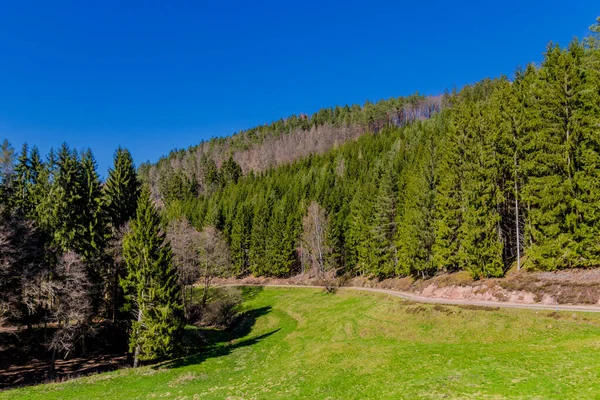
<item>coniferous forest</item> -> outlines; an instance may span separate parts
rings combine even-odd
[[[309,119],[294,117],[236,135],[224,147],[231,157],[221,155],[219,168],[210,156],[209,145],[174,152],[154,165],[142,165],[140,178],[151,186],[156,201],[164,206],[164,219],[186,218],[196,227],[212,225],[225,232],[237,275],[289,276],[303,270],[302,220],[311,201],[316,201],[325,211],[327,218],[325,251],[328,266],[341,273],[370,275],[382,278],[411,275],[426,278],[440,272],[467,270],[474,278],[502,276],[511,267],[544,270],[600,266],[600,246],[598,240],[600,165],[600,89],[599,29],[597,24],[583,41],[573,40],[566,49],[549,43],[540,67],[532,64],[517,70],[513,78],[487,79],[438,98],[415,96],[359,106],[321,110]],[[296,129],[300,122],[308,135],[309,126],[344,138],[347,131],[364,133],[326,151],[257,172],[243,164],[244,154],[239,148],[265,132],[279,138]],[[290,148],[287,159],[297,158]]]
[[[566,49],[549,43],[541,64],[519,68],[513,76],[485,80],[439,96],[415,95],[359,105],[323,109],[313,115],[294,116],[183,150],[174,151],[155,164],[143,163],[137,169],[127,149],[118,149],[105,182],[100,179],[92,151],[75,151],[66,144],[46,155],[26,145],[16,152],[6,140],[1,148],[0,277],[0,321],[22,327],[50,325],[52,336],[43,339],[54,360],[84,350],[104,337],[113,337],[133,354],[133,363],[176,355],[185,322],[192,315],[190,287],[201,275],[185,272],[185,246],[176,241],[200,230],[202,269],[232,265],[227,274],[287,277],[316,268],[340,276],[366,276],[381,279],[406,276],[425,279],[437,274],[465,270],[475,279],[503,276],[509,269],[548,270],[600,267],[600,18],[586,39],[572,41]],[[207,287],[211,276],[204,272]]]

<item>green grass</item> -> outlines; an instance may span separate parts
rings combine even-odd
[[[199,355],[173,364],[122,370],[55,384],[42,385],[0,393],[1,399],[139,399],[158,398],[181,399],[346,399],[453,398],[494,399],[508,398],[563,399],[600,398],[600,315],[505,309],[474,310],[448,306],[415,304],[385,295],[352,291],[343,291],[328,295],[318,290],[293,288],[264,288],[246,301],[245,308],[254,310],[255,324],[244,328],[245,336],[219,344]]]

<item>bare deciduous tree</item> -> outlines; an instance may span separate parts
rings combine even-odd
[[[202,302],[202,307],[206,306],[208,291],[211,283],[214,278],[227,276],[232,274],[229,248],[221,232],[216,228],[212,226],[206,226],[200,234],[200,245],[199,249],[200,263],[200,275],[203,281],[204,287]]]
[[[173,255],[173,262],[178,274],[178,283],[182,289],[182,299],[186,318],[189,318],[189,313],[193,295],[193,286],[200,276],[200,250],[202,243],[202,234],[191,225],[187,219],[182,218],[171,221],[167,229],[167,237],[171,244]]]
[[[53,376],[56,356],[61,353],[65,359],[72,353],[79,343],[85,353],[85,337],[91,333],[93,309],[91,301],[91,295],[92,285],[86,272],[86,267],[80,256],[71,251],[61,256],[57,265],[54,278],[49,288],[50,292],[48,297],[52,299],[52,317],[57,323],[58,329],[52,338],[48,346],[52,353],[50,372]]]
[[[328,219],[325,211],[317,202],[312,201],[307,210],[307,214],[302,218],[303,230],[301,240],[302,253],[306,255],[311,266],[316,272],[317,277],[321,280],[328,291],[333,287],[330,275],[331,269],[327,262],[327,257],[331,251],[326,242],[328,225]]]
[[[26,292],[27,285],[43,273],[44,265],[42,238],[31,221],[28,221],[18,214],[5,212],[4,208],[0,208],[0,326],[7,320],[17,320],[31,324],[30,316],[38,309],[32,304],[30,308],[28,302],[32,303]]]

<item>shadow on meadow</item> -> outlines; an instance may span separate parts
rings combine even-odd
[[[211,358],[224,356],[229,354],[236,349],[253,345],[279,331],[279,328],[265,334],[239,341],[237,340],[247,336],[258,318],[267,314],[271,311],[271,306],[267,306],[245,311],[240,315],[230,329],[223,330],[211,329],[188,329],[184,340],[186,345],[186,350],[189,354],[196,350],[196,354],[157,365],[152,368],[177,368],[189,365],[201,363],[207,359]],[[250,295],[258,295],[254,291]]]
[[[264,289],[264,287],[262,286],[241,286],[239,287],[238,287],[241,291],[242,296],[245,302],[246,301],[251,300],[258,296]]]

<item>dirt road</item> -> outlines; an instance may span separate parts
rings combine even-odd
[[[560,305],[530,304],[505,302],[485,301],[455,300],[427,297],[417,295],[410,293],[386,289],[359,287],[342,287],[337,290],[358,290],[378,293],[382,293],[393,296],[416,302],[453,305],[468,305],[488,307],[514,308],[538,310],[565,311],[588,312],[600,312],[600,306],[574,305]],[[323,288],[322,286],[304,285],[261,284],[235,284],[231,283],[223,286],[256,286],[273,287],[292,288],[296,287],[307,288]]]

